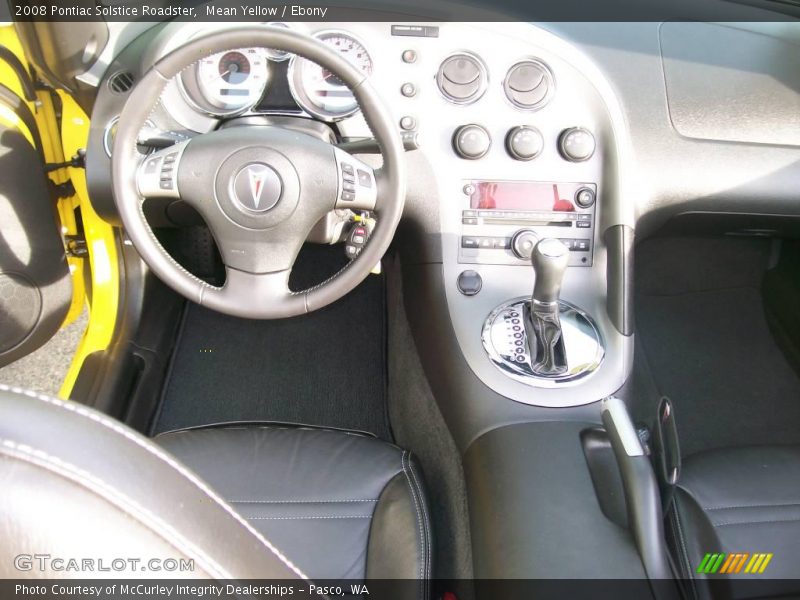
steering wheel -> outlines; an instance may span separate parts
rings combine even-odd
[[[274,319],[309,313],[341,298],[363,281],[387,250],[401,217],[405,198],[405,159],[401,138],[386,107],[366,76],[333,50],[309,36],[278,27],[254,26],[211,33],[194,39],[159,60],[136,84],[121,114],[112,155],[113,190],[118,211],[129,238],[147,264],[162,281],[189,300],[226,314],[249,318]],[[253,46],[272,48],[302,56],[333,72],[351,89],[376,140],[383,158],[383,167],[375,170],[346,152],[315,137],[283,128],[259,125],[234,127],[206,133],[144,157],[137,151],[137,137],[170,79],[202,58],[228,49]],[[335,207],[376,211],[377,225],[359,255],[337,274],[317,286],[301,292],[290,292],[287,279],[301,247],[314,225]],[[200,213],[211,230],[225,266],[226,280],[222,287],[215,287],[190,274],[164,250],[144,217],[143,204],[148,197],[169,197],[184,200]]]

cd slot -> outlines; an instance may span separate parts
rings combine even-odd
[[[568,228],[573,226],[573,221],[556,221],[534,220],[522,218],[488,218],[484,217],[482,220],[483,224],[490,225],[505,225],[520,226],[563,227],[567,227]]]

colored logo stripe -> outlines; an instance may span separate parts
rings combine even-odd
[[[706,553],[696,572],[706,574],[736,574],[741,573],[744,567],[744,573],[751,574],[759,574],[764,573],[773,556],[773,553],[755,553],[751,555],[750,553]]]

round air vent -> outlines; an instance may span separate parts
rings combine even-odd
[[[488,77],[485,66],[478,57],[467,53],[459,53],[446,58],[441,64],[437,73],[437,84],[441,92],[449,101],[459,104],[465,104],[473,102],[480,98],[486,89]]]
[[[549,100],[555,88],[554,79],[550,69],[542,62],[532,59],[528,59],[511,66],[504,81],[504,90],[509,100],[520,109],[533,110],[543,107]]]
[[[125,94],[132,88],[135,80],[133,74],[127,71],[121,71],[111,76],[108,83],[110,90],[117,94]]]

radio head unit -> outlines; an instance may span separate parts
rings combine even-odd
[[[467,180],[463,182],[462,222],[458,262],[476,264],[529,264],[530,253],[538,240],[547,237],[558,238],[572,250],[569,264],[573,266],[592,266],[597,185],[593,183]]]

